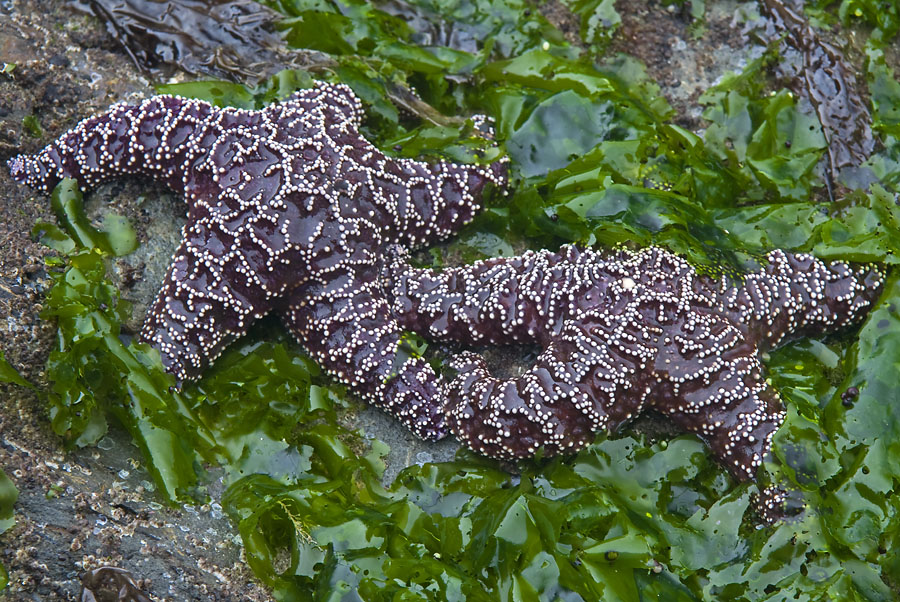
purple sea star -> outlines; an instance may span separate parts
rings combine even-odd
[[[388,158],[358,133],[363,107],[349,87],[321,82],[259,112],[216,107],[201,101],[168,96],[153,97],[136,106],[120,104],[82,122],[34,156],[19,156],[8,161],[13,178],[47,192],[64,177],[73,177],[85,188],[123,174],[142,174],[161,181],[187,199],[189,221],[160,291],[139,336],[160,350],[165,367],[180,380],[194,378],[256,319],[275,311],[322,367],[366,400],[386,409],[422,438],[435,439],[447,434],[437,377],[422,359],[412,358],[399,367],[393,366],[401,332],[378,281],[386,246],[395,242],[414,248],[447,237],[471,220],[479,208],[485,184],[506,185],[505,160],[486,166],[420,162]]]
[[[762,270],[747,274],[740,285],[699,275],[685,260],[661,248],[607,254],[566,245],[557,252],[528,252],[518,257],[493,259],[440,271],[411,269],[398,249],[388,269],[393,309],[404,327],[429,339],[470,344],[532,343],[545,348],[532,367],[520,377],[506,380],[491,377],[483,357],[467,351],[455,356],[450,365],[460,373],[444,390],[450,430],[462,443],[484,455],[507,459],[573,452],[587,445],[599,430],[613,431],[648,407],[667,415],[678,427],[703,437],[715,455],[739,481],[753,480],[785,415],[777,393],[765,380],[759,353],[795,337],[823,334],[858,322],[879,294],[884,280],[883,270],[869,265],[853,266],[843,262],[825,263],[809,255],[771,251]]]

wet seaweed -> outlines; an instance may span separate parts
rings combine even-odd
[[[788,0],[760,0],[760,10],[766,21],[759,33],[766,42],[778,44],[781,59],[777,64],[792,91],[800,97],[811,101],[827,141],[829,194],[834,201],[836,193],[833,189],[843,170],[857,168],[868,159],[875,147],[875,139],[872,134],[869,105],[861,94],[862,86],[841,50],[821,37],[810,24],[799,5]]]
[[[195,75],[201,74],[241,81],[252,85],[284,68],[308,66],[308,57],[285,51],[283,41],[273,27],[278,15],[255,2],[248,0],[176,0],[163,2],[158,0],[76,0],[74,6],[100,19],[112,37],[120,43],[138,67],[156,80],[165,81],[179,69]]]
[[[18,497],[18,491],[12,482],[2,469],[0,469],[0,534],[12,528],[15,523],[14,512],[14,506]],[[4,565],[0,562],[0,592],[9,584],[9,575]]]

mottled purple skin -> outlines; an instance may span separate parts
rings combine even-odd
[[[36,155],[15,157],[8,162],[13,178],[47,192],[65,177],[75,178],[82,187],[92,187],[108,179],[127,174],[141,174],[164,182],[188,202],[188,223],[162,287],[146,319],[140,337],[160,350],[165,367],[180,380],[195,378],[255,320],[274,310],[323,368],[368,401],[387,409],[421,438],[438,439],[446,433],[437,377],[422,359],[411,359],[393,373],[400,330],[378,281],[387,245],[420,246],[448,237],[475,216],[486,184],[506,185],[505,161],[488,166],[428,163],[386,157],[358,133],[363,106],[347,86],[319,83],[259,112],[215,107],[205,102],[169,96],[153,97],[136,106],[118,104],[103,114],[89,118]]]
[[[809,255],[771,251],[762,270],[747,275],[740,287],[699,275],[684,259],[659,248],[604,254],[567,245],[558,252],[530,252],[518,257],[493,259],[439,272],[409,268],[396,248],[389,270],[392,304],[402,326],[429,339],[476,345],[512,343],[538,344],[545,350],[522,377],[503,380],[491,376],[482,357],[466,351],[450,363],[460,374],[444,388],[450,431],[466,445],[485,455],[507,459],[533,456],[541,448],[545,455],[573,452],[587,445],[601,429],[613,431],[648,407],[669,416],[681,429],[701,435],[715,455],[739,481],[753,480],[785,415],[776,391],[766,383],[759,353],[795,337],[824,334],[858,322],[879,295],[884,273],[874,266],[853,266],[840,262],[824,263]],[[781,500],[774,491],[770,506]]]

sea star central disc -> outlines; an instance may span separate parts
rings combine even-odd
[[[136,106],[121,104],[85,121],[34,156],[19,156],[8,161],[13,178],[47,192],[64,177],[71,177],[87,188],[122,174],[143,174],[163,182],[187,199],[189,220],[164,282],[140,334],[161,352],[165,366],[181,380],[195,377],[256,319],[274,310],[321,366],[369,402],[382,406],[422,438],[440,438],[446,434],[436,375],[423,360],[412,358],[394,372],[400,330],[378,282],[386,245],[420,246],[445,238],[470,221],[478,210],[486,184],[506,185],[505,160],[486,166],[423,162],[388,158],[359,134],[363,106],[348,86],[319,83],[259,112],[216,107],[201,101],[168,96],[153,97]]]

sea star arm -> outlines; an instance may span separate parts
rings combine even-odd
[[[68,177],[76,179],[82,187],[91,188],[109,179],[127,174],[142,174],[164,182],[177,192],[185,192],[185,172],[197,155],[204,153],[204,144],[223,132],[222,120],[213,118],[222,111],[205,102],[166,95],[151,97],[137,105],[121,103],[113,105],[105,112],[86,119],[35,155],[14,157],[8,162],[12,178],[48,193],[61,179]]]
[[[418,247],[445,239],[459,231],[461,227],[470,222],[481,208],[481,200],[488,186],[493,185],[504,193],[508,182],[508,157],[503,156],[489,165],[452,163],[445,161],[428,163],[407,159],[387,159],[373,146],[366,158],[373,174],[372,187],[376,192],[375,198],[385,200],[382,206],[391,217],[397,234],[396,242],[408,247]],[[472,118],[477,136],[490,140],[495,137],[490,118],[475,114]]]
[[[473,219],[482,207],[480,200],[484,195],[486,187],[491,184],[503,190],[507,183],[507,158],[502,159],[489,165],[457,164],[442,161],[434,164],[405,160],[395,160],[389,170],[385,170],[385,178],[390,177],[390,182],[380,181],[381,189],[390,194],[400,184],[399,194],[388,196],[390,211],[396,213],[397,243],[414,248],[442,240],[456,233]]]
[[[666,328],[665,336],[671,343],[661,349],[655,361],[655,371],[658,381],[652,393],[650,405],[671,419],[673,423],[685,431],[696,433],[706,441],[713,455],[739,481],[754,481],[762,463],[771,458],[772,437],[784,421],[785,412],[778,394],[765,380],[758,348],[745,338],[741,329],[724,315],[703,311],[684,313]],[[791,495],[776,483],[760,490],[757,506],[764,519],[770,522],[791,514],[789,510]]]
[[[280,313],[286,326],[324,369],[365,400],[383,409],[398,419],[421,439],[438,440],[447,434],[443,407],[440,403],[440,385],[437,375],[423,359],[414,357],[404,360],[397,354],[402,330],[392,315],[378,278],[378,269],[372,265],[356,269],[342,268],[332,273],[328,281],[314,281],[299,287],[292,294],[287,308]]]
[[[12,178],[48,193],[62,178],[75,178],[82,187],[90,188],[112,178],[128,174],[146,175],[167,184],[178,193],[188,193],[189,198],[216,196],[220,185],[212,183],[207,175],[196,180],[197,172],[222,172],[226,178],[236,178],[242,163],[232,164],[236,148],[233,139],[223,139],[223,135],[234,130],[251,151],[254,143],[263,140],[293,143],[305,133],[316,137],[319,133],[308,131],[322,128],[319,122],[332,120],[335,127],[353,130],[357,147],[361,139],[355,128],[361,123],[362,104],[347,86],[316,82],[313,88],[299,91],[283,102],[258,111],[216,107],[204,101],[168,95],[153,96],[135,105],[117,103],[102,113],[85,119],[35,155],[19,155],[8,161]],[[217,156],[216,149],[226,151]]]
[[[418,247],[442,240],[456,233],[474,218],[482,206],[481,201],[488,186],[493,185],[502,189],[507,183],[507,158],[503,158],[489,165],[457,164],[444,161],[431,163],[399,158],[390,158],[363,139],[352,125],[338,124],[327,128],[328,145],[325,152],[334,154],[330,161],[337,168],[327,176],[333,185],[339,186],[339,194],[348,200],[365,199],[356,215],[376,221],[385,239],[409,247]]]
[[[258,253],[251,244],[239,245],[237,237],[207,217],[190,221],[184,228],[183,241],[175,253],[160,290],[148,314],[140,334],[141,339],[149,342],[160,351],[164,365],[180,381],[195,378],[218,357],[229,343],[246,332],[252,322],[270,311],[272,304],[271,287],[263,274],[255,269]]]
[[[391,249],[387,272],[393,311],[404,328],[434,340],[459,342],[476,345],[522,343],[547,344],[561,327],[566,305],[578,284],[578,270],[588,270],[594,254],[570,245],[557,253],[547,251],[527,252],[518,257],[488,259],[469,266],[446,268],[440,271],[412,269],[406,262],[407,257],[403,250],[397,247]]]
[[[859,321],[871,307],[881,291],[885,276],[883,268],[873,264],[850,264],[841,261],[825,262],[807,254],[795,254],[776,250],[767,255],[767,262],[763,269],[746,275],[741,286],[729,286],[723,282],[720,287],[721,309],[745,329],[748,337],[762,349],[769,349],[801,336],[817,336],[844,328]]]
[[[777,394],[765,381],[758,348],[745,338],[740,328],[724,316],[703,307],[696,307],[691,311],[682,313],[665,325],[662,345],[654,363],[653,372],[658,380],[651,397],[651,406],[671,418],[683,430],[699,434],[706,440],[712,452],[735,477],[743,481],[755,478],[757,470],[769,453],[772,436],[784,420],[784,411]]]

